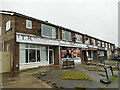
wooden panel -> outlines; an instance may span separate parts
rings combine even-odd
[[[0,68],[0,73],[9,72],[11,71],[11,53],[9,52],[0,52],[0,57],[3,57],[1,58],[0,59],[0,66],[1,70]]]

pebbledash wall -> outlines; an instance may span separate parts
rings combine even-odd
[[[17,71],[23,69],[36,67],[41,66],[49,65],[54,64],[52,65],[57,65],[61,64],[61,61],[65,59],[71,59],[75,61],[75,63],[83,63],[89,60],[98,60],[98,55],[100,56],[104,56],[106,59],[110,57],[114,51],[113,51],[115,46],[114,44],[106,41],[101,40],[97,38],[78,32],[75,31],[67,28],[50,23],[48,21],[44,21],[40,20],[24,15],[15,12],[7,11],[0,11],[0,12],[2,16],[2,23],[0,27],[0,40],[1,38],[2,42],[0,42],[0,51],[11,51],[9,52],[13,53],[13,60],[11,60],[13,64],[13,66],[11,68],[12,71]]]

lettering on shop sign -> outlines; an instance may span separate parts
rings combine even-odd
[[[28,40],[33,41],[32,37],[33,38],[32,36],[20,35],[22,38],[22,40]],[[19,35],[18,36],[19,38]]]
[[[17,34],[17,40],[28,41],[35,41],[42,40],[42,39],[38,37],[25,35]]]
[[[17,42],[21,42],[34,43],[38,43],[49,44],[53,44],[51,45],[55,44],[53,45],[59,45],[58,41],[50,40],[44,38],[38,37],[34,35],[30,35],[18,33],[16,33],[16,40]]]

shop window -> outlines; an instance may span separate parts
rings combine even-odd
[[[79,58],[80,60],[80,49],[78,48],[65,48],[61,49],[61,58],[63,59],[67,58],[68,59],[73,59],[74,60]]]
[[[31,45],[27,44],[20,44],[20,63],[24,63],[37,62],[44,61],[48,61],[48,51],[47,46]]]
[[[26,28],[31,29],[32,29],[32,21],[30,20],[26,20]]]
[[[10,20],[9,20],[7,21],[6,22],[6,31],[10,30]]]
[[[40,50],[37,50],[37,62],[40,62],[41,61],[40,56]]]
[[[76,42],[82,43],[83,40],[82,35],[76,34],[75,33],[76,38]]]
[[[71,32],[63,30],[62,31],[62,40],[69,41],[71,41]]]
[[[54,27],[43,24],[41,25],[42,35],[43,37],[52,38],[56,38],[56,29]]]
[[[29,62],[36,62],[36,54],[35,50],[31,49],[29,49]]]
[[[27,64],[29,61],[28,54],[28,50],[26,48],[25,52],[24,56],[25,54],[25,60]]]

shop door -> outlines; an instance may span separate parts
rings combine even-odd
[[[82,50],[82,61],[86,61],[87,59],[86,50]]]
[[[54,64],[54,57],[53,59],[54,56],[53,51],[49,51],[49,64]]]

